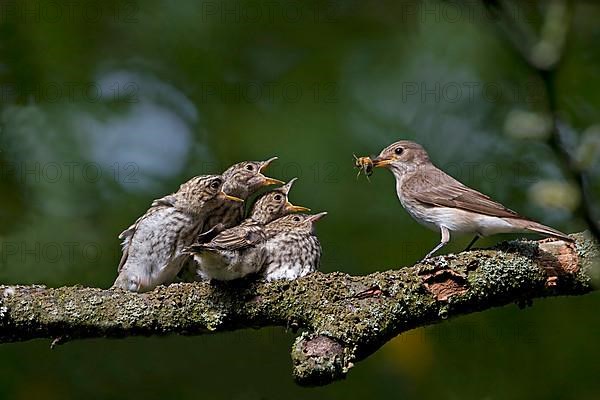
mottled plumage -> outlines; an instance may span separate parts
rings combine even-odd
[[[248,161],[237,163],[226,170],[222,175],[225,182],[222,188],[224,192],[246,201],[253,194],[261,188],[266,186],[285,183],[279,180],[267,177],[263,173],[270,164],[277,159],[277,156],[265,161]],[[234,204],[230,203],[222,205],[211,212],[205,225],[207,230],[214,229],[211,233],[215,234],[229,228],[237,225],[243,220],[244,210],[244,205],[240,203]]]
[[[384,167],[390,169],[396,180],[397,195],[402,205],[413,218],[424,226],[441,232],[442,240],[425,258],[429,257],[450,241],[450,232],[476,234],[475,238],[466,249],[469,249],[479,237],[500,233],[521,232],[533,232],[572,242],[570,237],[559,231],[526,218],[479,192],[466,186],[437,168],[429,159],[427,152],[419,144],[409,141],[399,141],[385,148],[373,162],[374,167]]]
[[[291,280],[310,274],[318,269],[322,252],[320,243],[314,232],[314,224],[328,213],[323,212],[315,215],[298,214],[290,215],[280,218],[266,225],[265,230],[268,238],[264,245],[266,255],[263,267],[259,275],[268,281],[286,279]]]
[[[294,205],[288,201],[288,194],[296,178],[294,178],[284,186],[262,195],[255,203],[249,217],[239,225],[224,231],[219,234],[209,242],[204,244],[199,243],[191,247],[194,256],[195,272],[194,280],[207,280],[211,279],[224,280],[230,280],[237,279],[256,272],[262,267],[264,260],[264,252],[260,246],[267,238],[264,228],[265,224],[293,212],[310,211],[306,208]]]
[[[118,237],[123,240],[122,247],[123,254],[118,269],[119,274],[113,286],[132,291],[141,292],[151,290],[161,284],[170,283],[177,274],[188,257],[183,250],[193,242],[199,233],[203,230],[207,215],[223,203],[242,203],[241,199],[225,194],[222,190],[224,181],[220,176],[209,175],[195,177],[182,184],[177,192],[154,201],[148,211]]]

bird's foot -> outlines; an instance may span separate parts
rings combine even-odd
[[[418,262],[421,264],[427,264],[432,259],[433,253],[429,253]]]
[[[477,234],[463,251],[470,251],[474,244],[478,241],[481,236],[478,235],[480,234]]]

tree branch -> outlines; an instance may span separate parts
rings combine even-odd
[[[304,330],[292,347],[293,372],[297,382],[304,385],[328,384],[345,376],[354,363],[367,357],[396,335],[414,328],[439,322],[456,315],[471,313],[511,303],[526,304],[534,298],[550,296],[579,295],[592,291],[592,269],[598,268],[600,250],[589,234],[576,234],[574,244],[548,239],[540,241],[516,241],[503,243],[495,248],[436,257],[425,264],[363,276],[351,276],[337,272],[328,274],[316,273],[298,280],[267,283],[247,280],[227,283],[212,283],[176,284],[143,294],[79,287],[46,288],[42,286],[0,286],[0,342],[13,342],[41,338],[54,338],[53,345],[76,339],[99,337],[117,338],[136,335],[164,335],[173,333],[195,335],[253,327],[280,326]]]

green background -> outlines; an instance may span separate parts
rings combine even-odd
[[[317,227],[324,251],[321,270],[364,274],[413,264],[440,240],[437,234],[419,226],[399,206],[391,174],[378,169],[370,180],[356,178],[352,154],[373,155],[397,139],[412,139],[424,145],[434,162],[452,175],[527,216],[567,232],[583,231],[586,224],[572,213],[578,199],[569,191],[560,162],[545,139],[531,138],[543,123],[549,100],[539,73],[526,64],[479,2],[403,1],[129,1],[77,2],[40,0],[0,2],[0,283],[5,284],[85,285],[108,288],[114,280],[120,253],[118,234],[144,212],[152,200],[172,191],[192,175],[219,172],[236,161],[280,156],[269,175],[282,179],[299,178],[291,195],[292,202],[330,213]],[[451,320],[399,336],[352,370],[346,380],[323,388],[299,388],[292,382],[289,349],[294,335],[282,329],[251,330],[201,337],[138,338],[76,341],[50,351],[48,340],[0,346],[0,399],[136,398],[277,399],[425,398],[450,399],[596,399],[600,394],[599,372],[600,298],[597,293],[582,297],[539,300],[523,311],[515,305]],[[587,152],[600,142],[600,4],[575,1],[563,57],[554,77],[559,112],[574,147]],[[541,30],[550,1],[510,3],[513,19],[535,33]],[[592,151],[589,164],[594,205],[599,197],[600,164]],[[471,238],[456,238],[445,251],[460,251]],[[484,247],[514,236],[488,238],[478,244]],[[546,207],[537,200],[541,197],[563,207]]]

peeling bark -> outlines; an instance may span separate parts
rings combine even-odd
[[[76,339],[98,337],[117,338],[136,335],[164,335],[173,333],[194,335],[219,332],[251,327],[280,326],[304,329],[292,347],[293,372],[296,380],[301,385],[322,385],[344,378],[354,363],[367,357],[396,335],[414,328],[439,322],[455,315],[466,314],[519,301],[548,296],[579,295],[592,291],[592,269],[599,266],[599,247],[587,234],[575,234],[576,244],[555,240],[506,242],[494,248],[440,256],[415,266],[363,276],[351,276],[338,272],[328,274],[316,273],[298,280],[267,283],[247,280],[225,283],[217,282],[211,283],[175,284],[142,294],[121,291],[79,287],[46,288],[42,286],[0,286],[0,342],[13,342],[41,338],[53,339],[52,346]]]

